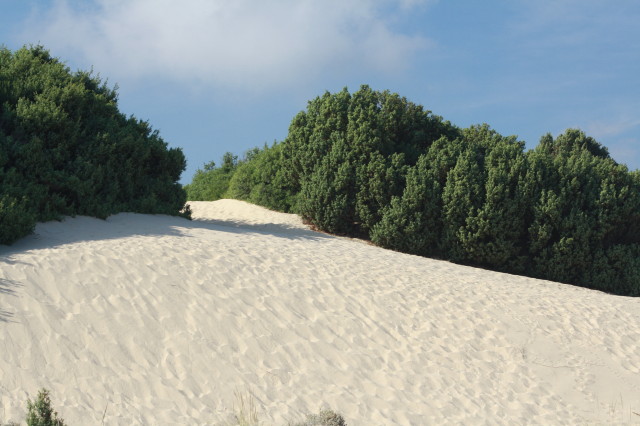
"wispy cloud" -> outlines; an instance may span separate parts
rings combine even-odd
[[[586,128],[587,132],[598,138],[605,138],[613,136],[618,136],[622,134],[627,133],[634,129],[640,130],[640,118],[636,117],[616,117],[615,121],[608,121],[596,120],[588,124]]]
[[[638,136],[640,133],[640,118],[632,113],[639,110],[640,105],[637,101],[625,104],[609,114],[601,118],[595,118],[591,120],[586,120],[585,124],[583,128],[588,134],[607,146],[613,158],[622,163],[633,165],[632,168],[637,168],[640,163],[640,139]]]
[[[358,70],[386,74],[398,73],[410,65],[412,56],[429,45],[428,40],[416,34],[404,34],[391,28],[391,20],[431,0],[284,0],[264,2],[240,0],[95,0],[90,3],[77,1],[56,0],[50,9],[36,13],[25,26],[26,39],[42,42],[58,56],[77,58],[78,62],[91,64],[104,74],[116,79],[157,77],[208,86],[269,90],[312,81],[318,77],[331,75],[342,79]]]
[[[514,4],[518,5],[519,14],[511,25],[514,35],[522,37],[517,40],[521,42],[527,39],[529,45],[544,48],[585,48],[594,50],[604,48],[610,49],[615,48],[620,39],[626,39],[625,35],[633,34],[637,25],[638,15],[638,5],[636,0],[617,0],[615,4],[607,0],[558,0],[550,1],[528,0],[515,0]],[[639,45],[639,41],[634,39],[628,39],[628,43]],[[630,45],[620,46],[626,50]]]

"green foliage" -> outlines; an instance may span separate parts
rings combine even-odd
[[[432,144],[426,153],[422,154],[415,165],[408,170],[405,187],[401,196],[394,197],[389,204],[382,209],[382,219],[374,228],[371,233],[372,240],[381,246],[415,254],[442,256],[444,233],[443,203],[442,194],[450,172],[456,164],[465,144],[461,138],[450,140],[444,135]]]
[[[256,148],[245,154],[244,159],[240,163],[229,184],[227,195],[229,197],[243,200],[275,210],[290,212],[295,209],[297,194],[290,187],[287,182],[286,175],[288,170],[283,165],[282,144],[275,144],[271,147],[266,146],[261,150]]]
[[[625,295],[640,295],[640,172],[631,172],[611,159],[606,148],[579,130],[570,129],[555,139],[550,135],[544,136],[535,150],[525,152],[524,143],[497,133],[486,124],[460,129],[396,94],[374,91],[366,85],[356,92],[327,93],[309,102],[308,107],[292,120],[286,140],[271,147],[253,151],[251,157],[240,163],[230,181],[227,195],[279,210],[298,213],[319,230],[370,239],[380,246],[414,254],[440,257],[462,263],[565,282]]]
[[[282,164],[287,187],[299,195],[296,210],[322,230],[333,232],[367,236],[382,217],[382,209],[390,203],[393,197],[402,194],[408,167],[414,165],[419,157],[432,143],[443,135],[454,136],[458,134],[458,129],[422,108],[393,93],[375,91],[363,85],[357,92],[350,94],[346,89],[336,94],[327,93],[309,102],[307,111],[299,113],[292,121],[287,139],[283,143],[283,155]]]
[[[444,234],[442,244],[446,258],[466,263],[514,271],[521,267],[525,230],[524,217],[526,202],[520,188],[526,166],[523,143],[516,141],[514,137],[503,137],[486,125],[469,127],[463,131],[462,142],[463,147],[454,166],[447,175],[447,180],[442,194]]]
[[[0,199],[0,229],[2,232],[0,235],[0,244],[10,244],[23,236],[33,232],[35,221],[34,214],[31,212],[24,199],[19,201],[12,197],[4,195]]]
[[[381,219],[383,209],[390,204],[393,195],[401,194],[405,185],[405,178],[408,168],[405,164],[405,153],[394,153],[385,158],[378,152],[373,152],[366,163],[359,164],[356,168],[356,186],[359,190],[356,195],[355,214],[359,219],[361,229],[365,232],[370,232]]]
[[[331,152],[324,157],[320,166],[314,169],[310,177],[303,181],[298,206],[298,211],[304,219],[310,220],[318,229],[339,234],[352,234],[357,232],[355,213],[355,169],[347,158],[347,145],[342,139],[333,143]]]
[[[49,391],[44,388],[38,392],[38,397],[32,402],[29,398],[27,402],[27,415],[26,422],[28,426],[65,426],[64,420],[58,417],[58,413],[52,408],[49,393]]]
[[[381,219],[382,208],[388,205],[393,197],[402,193],[408,168],[416,162],[420,154],[442,135],[455,136],[460,130],[396,94],[376,91],[364,85],[358,91],[352,94],[345,89],[335,94],[327,93],[309,102],[307,110],[299,113],[292,121],[287,139],[281,143],[252,152],[252,157],[241,162],[229,182],[227,196],[245,200],[274,209],[299,213],[321,230],[332,232],[366,236]],[[218,182],[206,184],[210,188],[224,184],[221,177]],[[201,176],[186,188],[190,194]]]
[[[571,144],[575,140],[588,140],[581,131],[569,130],[554,141],[548,134],[543,139],[539,147],[530,154],[530,163],[525,182],[531,205],[529,231],[529,256],[533,273],[538,276],[554,280],[575,283],[620,294],[640,294],[638,251],[640,247],[640,183],[636,173],[629,173],[626,167],[615,163],[610,157],[601,154],[604,150],[593,152],[593,144]],[[563,149],[570,144],[573,149]]]
[[[224,198],[229,186],[230,181],[236,170],[238,165],[238,158],[228,151],[223,157],[221,167],[216,167],[214,162],[212,161],[204,165],[204,170],[198,169],[195,174],[191,183],[184,187],[187,194],[187,199],[194,201],[212,201]]]
[[[577,129],[567,129],[564,134],[560,135],[555,141],[549,133],[540,139],[540,143],[536,150],[555,156],[566,156],[581,152],[587,152],[595,157],[606,159],[610,157],[607,148],[603,146],[592,138],[587,136],[581,131]]]
[[[12,51],[0,48],[0,186],[1,212],[0,233],[2,242],[9,243],[29,233],[36,221],[56,219],[63,215],[89,215],[103,218],[121,211],[179,215],[187,196],[178,181],[187,164],[180,149],[170,148],[146,122],[125,116],[118,111],[116,92],[90,73],[80,71],[74,73],[40,46]],[[21,211],[24,219],[12,226],[6,218]]]

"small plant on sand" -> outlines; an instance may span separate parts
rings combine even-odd
[[[54,411],[51,405],[51,401],[49,395],[49,391],[43,388],[43,389],[39,391],[37,399],[33,402],[28,398],[27,405],[27,409],[28,411],[26,421],[28,426],[65,426],[64,420],[58,417],[58,413]]]
[[[234,413],[235,419],[234,426],[256,426],[259,424],[256,406],[253,396],[248,391],[246,396],[238,390],[234,392],[236,402],[234,404]]]
[[[329,409],[323,409],[317,414],[308,414],[305,422],[299,423],[294,424],[293,426],[347,426],[345,419],[339,414]]]
[[[235,398],[234,409],[234,419],[230,426],[258,426],[260,423],[258,419],[257,411],[254,398],[250,392],[244,393],[236,390],[234,393]],[[289,422],[287,426],[347,426],[346,422],[341,415],[329,409],[321,409],[318,414],[308,414],[306,420],[302,422],[294,423]]]

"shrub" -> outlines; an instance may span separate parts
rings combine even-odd
[[[345,419],[339,414],[331,410],[327,409],[323,409],[317,414],[311,414],[307,415],[307,420],[301,423],[297,423],[293,426],[347,426]]]
[[[186,202],[186,194],[178,181],[187,164],[181,149],[171,148],[147,122],[123,115],[118,111],[116,88],[112,89],[91,73],[80,71],[74,73],[40,45],[11,52],[5,48],[0,48],[0,173],[0,198],[2,205],[0,216],[0,241],[10,242],[31,232],[34,222],[57,219],[64,215],[87,215],[103,218],[121,211],[178,215]],[[23,211],[24,219],[12,223],[7,217],[17,217]]]
[[[187,194],[187,199],[191,201],[213,201],[224,198],[229,186],[230,181],[235,172],[238,165],[237,157],[228,151],[223,157],[221,167],[216,167],[214,162],[212,161],[204,165],[204,170],[198,169],[195,174],[190,184],[184,187]]]
[[[286,212],[295,210],[297,194],[288,185],[285,177],[287,170],[282,163],[282,144],[275,144],[271,147],[265,146],[261,149],[255,148],[245,154],[230,182],[226,196],[247,201],[271,209]]]
[[[515,137],[503,137],[485,125],[464,129],[461,144],[462,148],[459,154],[454,167],[449,171],[442,194],[443,211],[442,216],[444,232],[441,243],[443,252],[447,258],[464,263],[514,271],[520,267],[521,259],[525,247],[526,226],[524,220],[527,204],[522,191],[522,182],[526,166],[526,159],[524,153],[524,143],[516,141]]]
[[[606,155],[606,150],[581,132],[569,130],[555,140],[549,135],[543,138],[540,145],[531,153],[525,183],[530,199],[528,255],[533,273],[537,276],[553,280],[578,284],[619,294],[638,294],[640,271],[636,253],[640,251],[640,184],[637,173],[629,173],[626,167],[618,164]]]
[[[624,295],[640,295],[640,171],[632,172],[612,159],[604,146],[577,129],[569,129],[555,139],[550,135],[544,136],[534,150],[525,152],[523,143],[514,136],[502,136],[485,124],[460,129],[396,94],[374,91],[363,85],[357,92],[326,93],[309,102],[307,109],[293,117],[286,140],[258,153],[239,166],[229,185],[228,195],[278,210],[293,211],[320,230],[357,237],[368,237],[377,245],[413,254],[435,256],[462,263],[584,286]]]
[[[299,113],[292,121],[287,139],[283,143],[283,161],[288,187],[299,192],[297,211],[322,230],[366,237],[382,217],[382,211],[394,196],[402,195],[408,166],[412,166],[434,141],[444,135],[453,136],[458,135],[458,128],[394,93],[374,91],[367,86],[363,86],[351,95],[346,89],[335,94],[326,93],[310,102],[306,111]]]
[[[35,216],[29,208],[25,199],[19,201],[12,197],[4,195],[0,199],[0,244],[10,244],[28,234],[32,232],[36,224]]]
[[[346,157],[346,147],[344,141],[335,141],[331,152],[323,158],[322,164],[315,169],[302,185],[297,210],[303,218],[309,220],[321,230],[339,234],[353,234],[357,232],[355,212],[355,170]]]
[[[52,408],[49,393],[49,391],[44,388],[38,392],[38,396],[35,401],[27,400],[27,416],[26,421],[28,426],[65,426],[64,420],[58,417],[58,413]]]

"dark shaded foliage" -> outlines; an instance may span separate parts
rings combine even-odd
[[[30,232],[36,222],[57,219],[64,215],[86,215],[104,218],[111,214],[124,211],[178,215],[186,202],[186,195],[178,181],[187,164],[181,149],[170,148],[147,122],[125,116],[117,110],[117,92],[90,73],[81,71],[73,73],[40,45],[12,52],[5,48],[0,49],[0,243],[10,243]]]

